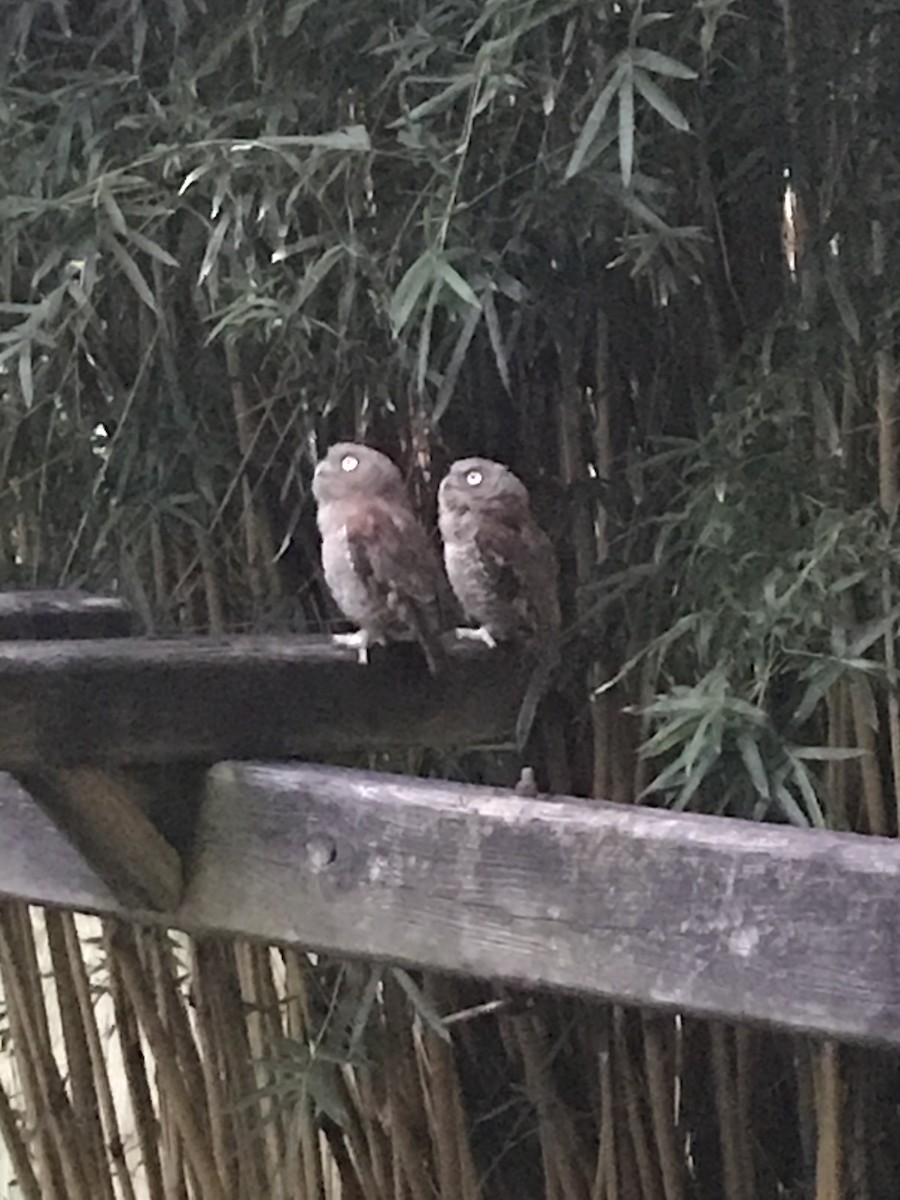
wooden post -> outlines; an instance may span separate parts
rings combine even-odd
[[[146,813],[154,800],[144,781],[132,774],[83,766],[59,769],[52,765],[52,756],[37,757],[16,774],[31,797],[47,812],[97,874],[107,883],[123,904],[147,908],[168,909],[177,906],[183,889],[182,868],[179,855],[156,828]],[[133,618],[129,607],[121,599],[90,596],[77,590],[0,593],[0,639],[31,638],[45,650],[58,643],[48,639],[71,638],[123,638],[133,631]],[[80,701],[72,695],[67,701],[77,707]]]

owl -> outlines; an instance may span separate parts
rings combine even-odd
[[[502,641],[537,643],[557,632],[560,622],[557,586],[558,565],[551,543],[531,514],[527,489],[505,465],[477,457],[454,462],[439,487],[439,526],[443,541],[445,567],[451,586],[467,617],[478,625],[478,629],[457,632],[493,646]]]
[[[439,560],[426,533],[414,513],[399,470],[388,457],[369,447],[347,443],[334,444],[315,468],[312,490],[317,503],[317,521],[322,540],[321,553],[325,581],[344,616],[359,627],[355,634],[335,635],[336,642],[357,647],[360,662],[368,662],[367,646],[411,635],[421,645],[432,675],[438,673],[442,660],[438,598],[442,578]]]

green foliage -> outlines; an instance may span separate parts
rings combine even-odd
[[[602,596],[571,642],[618,650],[608,676],[626,680],[645,721],[658,789],[678,802],[820,822],[830,809],[813,756],[826,742],[825,698],[839,679],[864,679],[876,718],[892,669],[881,654],[896,602],[894,531],[861,483],[874,451],[866,363],[895,327],[893,238],[883,229],[884,261],[872,283],[872,230],[854,202],[853,180],[876,178],[885,127],[873,99],[894,85],[870,30],[877,10],[800,54],[785,90],[781,19],[741,4],[586,3],[582,0],[440,0],[434,4],[234,0],[218,5],[119,1],[70,7],[32,2],[9,6],[0,118],[3,163],[0,334],[0,542],[6,579],[121,581],[154,624],[203,620],[200,592],[230,626],[278,622],[272,591],[300,592],[289,621],[319,622],[306,478],[318,445],[340,434],[376,435],[427,474],[428,459],[474,448],[499,454],[537,479],[556,476],[565,421],[580,429],[578,473],[603,479],[602,496],[571,479],[554,529],[564,544],[579,510],[609,522],[612,562],[569,572],[568,592]],[[805,198],[807,232],[803,276],[792,282],[777,240],[785,168]],[[607,577],[653,565],[652,584],[617,592]],[[830,99],[817,91],[820,47],[838,84]],[[610,405],[609,443],[599,435],[597,395]],[[807,152],[796,137],[797,103],[805,111]],[[577,408],[564,418],[562,398],[574,385]],[[851,170],[840,146],[858,146]]]

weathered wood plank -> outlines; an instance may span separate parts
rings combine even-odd
[[[142,795],[142,783],[127,772],[84,767],[54,770],[32,770],[18,777],[29,793],[49,815],[124,905],[165,910],[174,909],[181,899],[183,887],[182,863],[179,855],[144,813],[154,797]]]
[[[49,816],[17,781],[0,772],[0,895],[25,900],[29,902],[98,913],[118,913],[124,911],[113,892],[100,878]]]
[[[355,651],[318,636],[106,640],[0,643],[0,767],[8,769],[110,763],[212,762],[224,758],[279,758],[345,750],[415,745],[442,746],[491,742],[511,736],[523,688],[523,666],[514,654],[463,643],[452,645],[447,673],[433,681],[416,646],[375,647],[369,666],[358,664]]]
[[[128,604],[121,598],[96,596],[77,589],[35,589],[0,592],[0,639],[41,639],[123,637],[134,632],[134,616]]]
[[[816,832],[567,799],[522,797],[503,791],[306,765],[221,764],[210,772],[186,896],[173,915],[127,910],[79,858],[38,808],[14,784],[0,781],[0,894],[90,911],[119,913],[200,933],[236,934],[354,956],[383,959],[725,1018],[763,1022],[789,1029],[900,1046],[900,845],[886,839]]]
[[[894,841],[596,803],[521,798],[509,792],[321,767],[220,764],[211,773],[195,849],[194,868],[178,920],[350,955],[369,956],[599,995],[648,1006],[672,1006],[691,1012],[900,1044],[900,846]]]

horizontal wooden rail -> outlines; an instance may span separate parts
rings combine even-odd
[[[138,638],[43,642],[0,642],[0,767],[21,772],[32,767],[270,758],[419,745],[441,747],[490,743],[511,738],[527,675],[516,654],[461,641],[451,646],[446,674],[432,680],[417,646],[403,644],[372,651],[369,665],[358,664],[355,651],[321,636]]]
[[[210,771],[184,898],[175,913],[151,915],[123,909],[23,793],[0,789],[0,891],[36,902],[149,917],[193,932],[230,934],[600,996],[645,1006],[661,1006],[738,1021],[759,1021],[798,1031],[900,1045],[900,845],[892,841],[560,798],[524,798],[511,792],[309,765],[228,764]]]
[[[126,636],[134,632],[134,618],[131,610],[124,600],[114,597],[94,596],[77,589],[36,589],[26,591],[0,592],[0,639],[46,639],[111,637]]]

